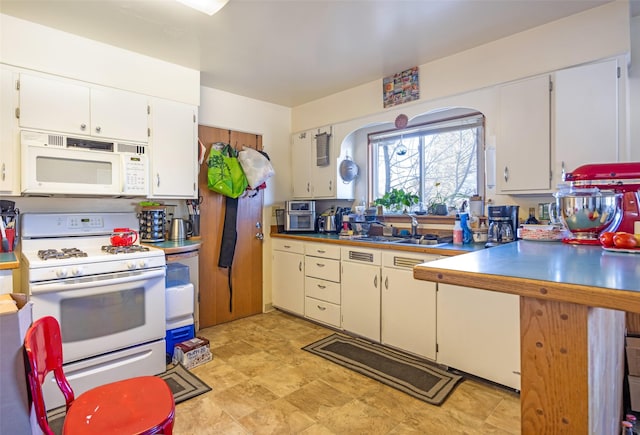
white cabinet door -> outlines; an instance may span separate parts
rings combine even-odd
[[[305,296],[304,285],[304,256],[301,254],[289,252],[274,250],[272,257],[272,300],[274,306],[300,315],[304,315]]]
[[[503,193],[550,189],[551,164],[550,159],[550,77],[546,75],[500,86],[498,92],[498,121],[496,151],[496,176],[498,191]]]
[[[515,389],[520,389],[520,323],[519,296],[446,284],[438,284],[437,301],[437,331],[438,345],[437,362]]]
[[[20,128],[40,129],[73,134],[86,135],[91,134],[90,127],[91,123],[90,110],[90,87],[68,80],[49,78],[27,74],[20,74],[19,102],[20,106]]]
[[[334,138],[331,134],[331,128],[320,128],[313,132],[312,137],[311,162],[311,175],[313,194],[315,198],[336,198],[336,190],[335,186],[337,174],[337,161],[334,153],[335,148],[333,145]],[[319,166],[317,161],[318,151],[318,142],[317,135],[324,133],[329,134],[329,163],[324,166]]]
[[[342,261],[342,288],[341,292],[342,298],[342,329],[377,342],[380,342],[380,290],[381,284],[380,269],[379,265],[372,265]]]
[[[2,127],[0,129],[0,193],[3,195],[20,195],[20,150],[17,120],[15,116],[15,110],[18,106],[16,84],[18,75],[8,68],[0,64],[0,124]]]
[[[292,138],[292,194],[293,198],[303,199],[312,197],[311,175],[310,171],[311,163],[311,153],[313,133],[311,131],[294,134]]]
[[[417,280],[413,278],[413,265],[420,263],[437,259],[437,256],[403,253],[385,252],[383,256],[381,302],[381,342],[386,345],[392,346],[432,360],[436,360],[436,283]]]
[[[582,165],[591,163],[618,162],[618,111],[618,63],[615,59],[559,71],[555,73],[555,143],[554,186],[562,181],[564,172],[570,172]]]
[[[99,137],[127,140],[144,143],[148,142],[148,101],[145,95],[114,89],[102,87],[92,87],[91,92],[91,135]]]
[[[196,119],[197,107],[177,102],[153,98],[151,110],[151,138],[150,142],[151,162],[151,174],[150,178],[151,190],[150,197],[175,198],[194,198],[197,194],[197,177],[198,173],[197,152],[197,124]]]

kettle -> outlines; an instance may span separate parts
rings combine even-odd
[[[169,232],[169,241],[180,241],[185,239],[191,236],[192,232],[192,225],[191,221],[180,218],[173,218],[170,225]]]

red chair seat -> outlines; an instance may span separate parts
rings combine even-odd
[[[73,401],[65,418],[63,433],[76,435],[105,433],[132,434],[149,434],[161,432],[167,433],[167,425],[173,421],[174,413],[174,405],[171,392],[165,381],[157,377],[151,376],[143,376],[100,386],[92,389],[82,394]]]

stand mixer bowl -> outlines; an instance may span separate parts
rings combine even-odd
[[[578,242],[583,241],[597,241],[598,235],[621,217],[621,194],[613,192],[603,192],[596,188],[587,189],[572,189],[554,194],[556,200],[555,207],[550,207],[551,214],[557,216]]]

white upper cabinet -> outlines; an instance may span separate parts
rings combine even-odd
[[[338,159],[340,155],[340,146],[336,144],[331,127],[324,127],[293,134],[292,139],[292,197],[298,199],[353,199],[353,183],[347,184],[338,184]],[[323,142],[323,138],[328,138],[328,142]]]
[[[17,120],[15,116],[15,109],[17,106],[17,94],[16,85],[18,74],[7,67],[0,65],[0,113],[0,195],[20,195],[20,152],[18,136]]]
[[[563,173],[572,171],[583,164],[596,163],[615,162],[619,160],[619,132],[618,128],[619,110],[619,65],[616,59],[600,62],[558,71],[555,74],[555,127],[554,131],[555,145],[555,157],[553,175],[554,187],[563,181]]]
[[[150,152],[151,156],[150,196],[158,198],[195,198],[197,194],[198,159],[197,128],[197,107],[177,102],[160,99],[152,99],[151,104]]]
[[[148,142],[148,104],[146,96],[130,92],[98,86],[72,80],[22,73],[20,77],[19,98],[20,119],[19,123],[21,128],[53,131],[64,133],[141,142]]]
[[[312,191],[310,167],[311,167],[311,157],[312,137],[313,135],[311,131],[294,134],[292,137],[292,196],[295,198],[310,198],[313,196]]]
[[[498,191],[502,193],[515,193],[533,190],[550,190],[551,161],[550,128],[550,75],[544,75],[500,86],[498,90],[498,122],[496,152],[496,178]]]

